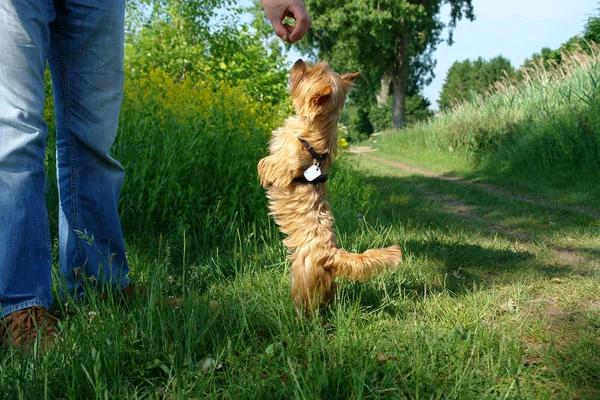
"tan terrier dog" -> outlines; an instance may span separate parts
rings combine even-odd
[[[270,155],[258,161],[258,170],[262,186],[268,190],[267,194],[271,214],[283,233],[287,236],[283,241],[289,251],[291,263],[291,282],[293,299],[299,312],[304,308],[307,314],[331,298],[335,287],[334,278],[338,276],[353,280],[364,281],[387,266],[396,266],[401,260],[401,248],[396,245],[387,248],[368,250],[362,254],[349,253],[342,249],[337,249],[335,234],[332,228],[333,219],[327,199],[327,177],[333,161],[331,156],[336,152],[338,118],[354,80],[360,73],[340,75],[335,72],[324,62],[311,66],[299,59],[292,68],[290,78],[293,106],[297,115],[286,120],[284,126],[274,131],[269,146]]]

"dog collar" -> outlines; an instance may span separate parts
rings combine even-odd
[[[295,177],[293,180],[294,182],[302,184],[310,184],[317,185],[317,184],[326,182],[328,179],[328,175],[322,175],[311,181],[310,181],[304,176]]]
[[[316,169],[317,173],[320,173],[320,167],[327,158],[329,156],[329,152],[322,154],[317,153],[307,141],[299,137],[298,139],[312,156],[315,162],[313,166],[306,171],[303,176],[294,177],[293,181],[297,183],[304,184],[311,184],[315,185],[326,182],[328,179],[328,175],[320,175],[310,181],[310,177],[307,173],[313,169]]]
[[[308,151],[315,160],[316,161],[316,165],[320,167],[320,166],[325,160],[329,155],[329,152],[328,152],[321,154],[317,153],[307,141],[301,138],[298,138],[298,139]]]

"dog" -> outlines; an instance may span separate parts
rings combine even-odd
[[[337,247],[335,234],[332,228],[334,221],[327,198],[327,179],[337,147],[337,128],[339,114],[345,103],[349,90],[360,73],[339,75],[325,62],[310,65],[299,59],[293,66],[290,73],[290,93],[296,115],[288,118],[282,127],[273,131],[269,146],[269,155],[258,162],[258,171],[261,185],[266,189],[270,212],[281,231],[286,236],[282,243],[287,247],[291,266],[291,280],[292,296],[299,314],[304,310],[307,316],[332,298],[336,285],[333,278],[340,277],[357,281],[364,281],[387,267],[394,267],[401,261],[402,253],[400,247],[396,245],[381,249],[372,249],[360,254],[351,253]]]

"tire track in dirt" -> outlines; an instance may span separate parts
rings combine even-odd
[[[417,175],[433,178],[462,185],[476,187],[486,192],[505,199],[522,201],[531,204],[561,210],[581,213],[596,218],[600,218],[600,212],[586,207],[572,207],[542,199],[538,199],[501,189],[492,185],[477,182],[454,176],[442,175],[429,170],[411,166],[398,162],[386,160],[368,153],[378,151],[369,147],[350,148],[350,152],[370,160]],[[443,205],[444,210],[449,214],[453,214],[467,221],[488,225],[488,231],[522,241],[531,241],[530,235],[521,231],[509,228],[476,214],[475,207],[466,204],[454,197],[426,190],[422,185],[415,185],[425,198]],[[553,251],[552,262],[555,267],[573,268],[581,265],[587,258],[584,253],[576,249],[564,247],[546,243],[547,247]]]
[[[367,147],[356,147],[349,150],[352,154],[358,154],[368,159],[415,174],[439,179],[443,181],[453,182],[465,185],[474,186],[498,197],[513,200],[517,200],[532,204],[556,209],[566,211],[576,212],[590,216],[594,218],[600,218],[600,211],[583,206],[570,206],[543,199],[535,198],[521,194],[508,191],[489,184],[474,181],[454,176],[439,174],[429,170],[411,166],[398,162],[386,160],[368,153],[376,152],[378,150]]]

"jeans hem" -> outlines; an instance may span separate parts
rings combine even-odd
[[[125,289],[125,288],[131,284],[132,280],[128,277],[124,277],[124,279],[120,282],[119,286],[119,290],[121,291]]]
[[[0,309],[0,319],[4,318],[11,313],[24,309],[36,306],[41,306],[47,309],[49,309],[52,304],[41,299],[33,299],[35,300],[30,300],[4,308]]]
[[[74,294],[70,294],[67,292],[61,291],[59,298],[61,302],[72,301],[78,302],[84,300],[88,292],[86,292],[81,286]],[[110,285],[110,290],[117,291],[121,291],[123,290],[132,283],[132,279],[126,276],[119,281],[121,282],[115,283]]]

